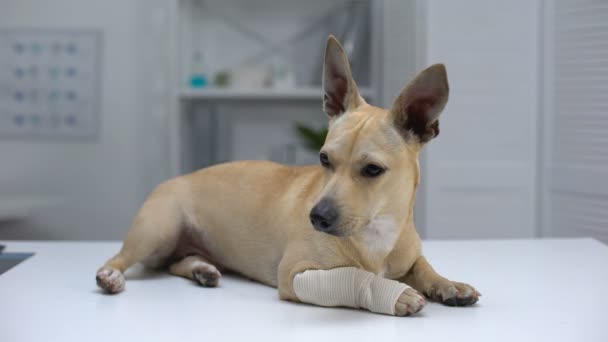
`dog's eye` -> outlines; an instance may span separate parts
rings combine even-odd
[[[330,168],[331,166],[328,155],[326,153],[322,152],[320,154],[320,162],[322,166],[326,168]]]
[[[375,164],[368,164],[362,169],[361,174],[365,177],[375,177],[379,176],[385,172],[385,169]]]

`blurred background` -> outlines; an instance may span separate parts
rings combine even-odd
[[[317,163],[316,147],[323,138],[326,119],[322,111],[320,81],[324,43],[328,34],[335,34],[346,46],[361,93],[372,104],[388,107],[407,81],[423,68],[439,61],[447,66],[451,89],[450,100],[441,119],[441,135],[428,146],[422,158],[422,182],[416,207],[416,225],[425,239],[468,239],[591,236],[608,242],[608,95],[608,1],[475,0],[330,0],[0,0],[0,239],[122,239],[145,196],[162,180],[219,162],[240,159],[264,159],[291,164]]]

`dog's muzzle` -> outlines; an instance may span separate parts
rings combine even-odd
[[[337,232],[335,230],[338,219],[338,211],[332,199],[326,198],[322,198],[312,209],[309,216],[312,224],[315,229],[319,231],[333,235],[337,235]]]

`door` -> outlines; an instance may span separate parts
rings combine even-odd
[[[450,85],[450,99],[440,119],[441,134],[426,149],[426,163],[422,183],[425,189],[426,238],[522,238],[535,236],[536,210],[536,188],[538,56],[538,42],[539,2],[526,0],[510,1],[491,1],[481,0],[462,2],[433,0],[426,3],[427,25],[426,60],[428,65],[435,63],[446,63]]]
[[[560,0],[546,3],[545,27],[546,45],[545,83],[547,87],[544,116],[546,130],[543,193],[544,214],[543,234],[549,236],[592,236],[608,242],[608,184],[606,180],[608,171],[608,3],[601,1],[570,1]]]

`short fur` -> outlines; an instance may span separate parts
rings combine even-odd
[[[330,118],[328,135],[322,150],[329,158],[331,166],[290,167],[263,161],[243,161],[216,165],[168,181],[158,186],[140,209],[119,253],[108,261],[98,272],[97,281],[102,288],[113,294],[124,289],[124,271],[138,261],[153,266],[168,265],[170,273],[191,279],[205,286],[217,286],[221,270],[229,270],[277,288],[281,299],[298,301],[292,286],[293,276],[306,270],[354,266],[407,284],[432,299],[451,305],[470,305],[478,300],[479,293],[469,285],[450,281],[437,274],[422,255],[421,242],[413,222],[413,208],[420,175],[418,158],[423,145],[438,134],[438,118],[447,100],[449,89],[444,65],[434,65],[421,72],[401,93],[390,110],[371,106],[360,96],[343,49],[333,36],[327,42],[324,72],[324,109]],[[310,210],[323,198],[331,198],[340,214],[335,228],[329,233],[314,230],[309,218]],[[398,314],[405,315],[418,311],[420,300],[408,291],[400,300]],[[381,176],[371,178],[361,175],[361,169],[371,163],[387,169]]]

